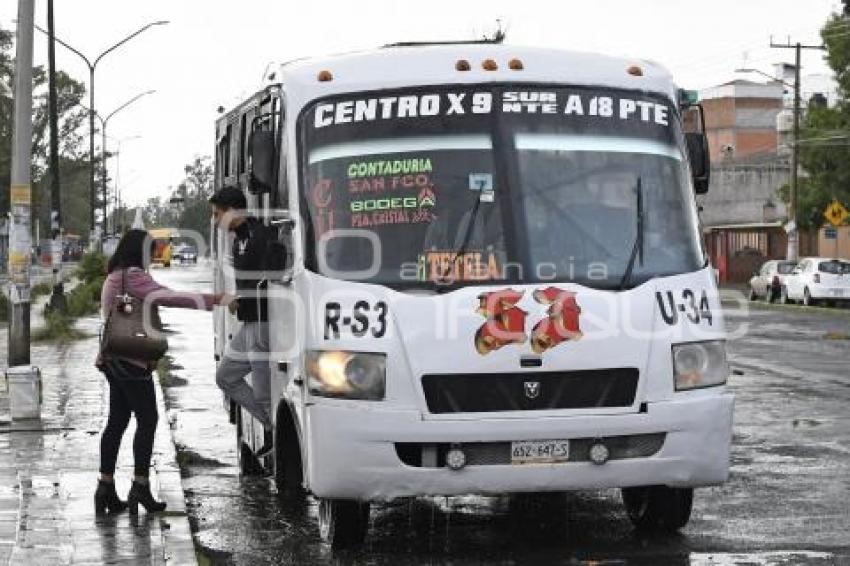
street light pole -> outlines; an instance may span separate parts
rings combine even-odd
[[[116,159],[115,186],[114,198],[113,227],[117,235],[122,232],[123,220],[123,204],[121,200],[120,182],[120,166],[121,146],[124,142],[139,139],[143,136],[135,135],[116,140],[118,148],[115,154]]]
[[[102,188],[103,210],[103,235],[105,236],[108,232],[107,187],[107,139],[106,128],[109,121],[116,114],[144,96],[155,93],[155,90],[148,90],[137,95],[126,102],[113,111],[102,120],[102,145],[103,165]]]
[[[51,209],[50,219],[51,239],[51,264],[53,275],[53,291],[50,298],[50,309],[59,312],[65,312],[66,308],[62,277],[62,264],[63,246],[61,216],[60,172],[58,134],[58,106],[55,75],[55,53],[53,0],[48,0],[47,13],[48,24],[49,96],[50,153]]]
[[[54,40],[82,59],[89,69],[89,90],[90,98],[89,102],[90,150],[90,238],[93,242],[95,238],[95,216],[96,202],[95,169],[94,139],[95,133],[95,72],[97,65],[104,57],[130,40],[153,26],[169,24],[166,19],[149,23],[103,51],[92,62],[81,52],[62,40],[54,36]],[[33,27],[43,33],[49,33],[37,26]],[[105,216],[103,220],[105,228]],[[104,212],[106,206],[104,202]]]
[[[31,193],[32,97],[33,30],[34,10],[33,0],[18,0],[18,9],[16,47],[16,64],[14,98],[14,123],[10,197],[11,221],[10,225],[9,282],[10,309],[9,318],[8,347],[9,367],[30,365],[30,274],[31,252]]]

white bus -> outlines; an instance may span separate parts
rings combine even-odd
[[[718,485],[728,477],[733,398],[728,390],[724,324],[714,275],[702,246],[694,195],[708,189],[708,157],[701,110],[674,84],[668,72],[651,61],[488,44],[405,45],[283,65],[276,74],[279,81],[223,115],[216,124],[216,183],[240,185],[264,221],[278,227],[286,269],[267,274],[270,317],[274,452],[260,462],[253,454],[264,441],[262,427],[232,405],[243,472],[272,471],[281,492],[293,497],[308,492],[318,499],[321,536],[335,547],[359,543],[368,529],[370,502],[415,496],[533,492],[620,488],[626,509],[637,529],[676,531],[689,521],[694,487]],[[227,237],[216,235],[217,291],[227,287]],[[218,312],[215,351],[220,357],[233,323]]]

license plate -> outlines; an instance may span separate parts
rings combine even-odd
[[[845,290],[843,289],[833,289],[832,292],[833,296],[839,297],[843,297],[845,292]]]
[[[569,456],[569,440],[545,440],[543,441],[516,441],[511,443],[511,464],[548,463],[563,462],[568,460]]]

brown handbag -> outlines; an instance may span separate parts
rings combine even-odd
[[[149,301],[142,301],[126,293],[126,270],[122,270],[122,287],[121,294],[117,295],[107,316],[101,342],[101,358],[113,357],[152,362],[156,362],[166,353],[168,346],[167,341],[163,333],[157,307]]]

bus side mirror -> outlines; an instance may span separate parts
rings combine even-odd
[[[286,285],[290,284],[293,278],[293,265],[294,255],[292,249],[292,233],[295,227],[295,220],[287,216],[286,217],[276,218],[271,221],[271,225],[277,234],[277,237],[269,242],[269,256],[267,259],[272,270],[274,279]]]
[[[270,192],[274,184],[275,141],[274,132],[266,130],[256,130],[251,133],[249,140],[249,191],[253,193]]]
[[[710,175],[710,162],[708,142],[707,138],[704,133],[689,132],[685,134],[689,160],[692,172],[695,192],[698,194],[704,194],[708,192]]]

